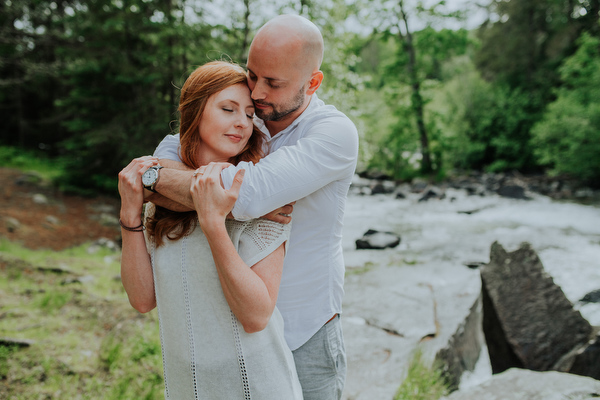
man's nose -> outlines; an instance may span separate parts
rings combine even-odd
[[[251,86],[251,98],[254,100],[261,100],[265,99],[266,95],[265,87],[265,83],[255,82],[253,89]]]

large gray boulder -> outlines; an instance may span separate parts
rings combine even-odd
[[[587,377],[558,372],[541,372],[519,369],[510,369],[502,373],[495,375],[489,380],[478,386],[454,392],[450,395],[439,400],[567,400],[596,400],[600,395],[600,381]]]
[[[481,268],[483,305],[483,329],[485,334],[493,372],[498,373],[512,367],[524,368],[540,371],[555,370],[557,364],[566,355],[585,346],[593,337],[591,326],[572,305],[561,289],[545,271],[538,256],[528,243],[523,243],[518,250],[509,253],[496,242],[491,245],[490,263]]]

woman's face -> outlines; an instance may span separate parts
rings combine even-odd
[[[211,162],[218,162],[227,161],[232,157],[242,152],[252,134],[253,124],[254,107],[250,95],[250,91],[246,84],[236,84],[214,94],[208,98],[199,126],[199,132],[202,143],[199,153],[199,165],[205,165]]]

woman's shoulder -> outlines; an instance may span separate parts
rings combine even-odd
[[[249,221],[239,222],[241,221],[228,222],[228,226],[234,227],[235,231],[230,231],[230,236],[239,254],[250,267],[271,253],[282,244],[287,242],[289,238],[290,228],[290,224],[286,225],[263,219],[254,219]]]
[[[229,231],[237,231],[241,233],[253,236],[258,236],[266,240],[275,239],[281,236],[288,236],[291,228],[291,224],[284,224],[261,218],[245,221],[227,220],[226,224]]]

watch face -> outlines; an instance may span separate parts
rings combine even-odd
[[[157,175],[157,171],[153,168],[151,168],[144,172],[142,176],[142,184],[145,186],[150,186],[155,182]]]

